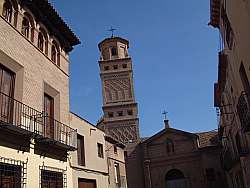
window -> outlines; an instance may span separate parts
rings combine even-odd
[[[109,66],[104,66],[104,70],[107,71],[109,70]]]
[[[114,145],[114,154],[117,154],[117,147],[118,146]]]
[[[172,140],[171,139],[167,139],[166,144],[166,149],[167,153],[173,153],[174,151],[174,145]]]
[[[84,137],[80,135],[77,135],[77,151],[78,161],[78,165],[85,166],[85,150],[84,141]]]
[[[126,159],[128,156],[128,152],[126,151],[124,151],[124,158]]]
[[[111,49],[111,55],[113,56],[117,56],[117,48],[113,47]]]
[[[41,170],[41,188],[61,188],[65,187],[63,185],[64,182],[63,181],[63,174],[64,173],[60,172],[45,170]]]
[[[118,65],[114,65],[113,68],[114,70],[118,69]]]
[[[133,115],[133,111],[131,110],[129,110],[127,111],[128,115]]]
[[[127,68],[127,64],[123,64],[122,66],[125,70]]]
[[[118,116],[123,116],[123,112],[121,111],[117,112],[118,114]]]
[[[0,163],[0,183],[1,187],[6,188],[21,188],[19,187],[23,186],[22,181],[22,167],[20,166],[14,165],[12,164]]]
[[[51,55],[51,60],[56,64],[59,66],[60,66],[60,52],[58,44],[54,41],[52,42]]]
[[[243,151],[241,144],[241,140],[240,142],[241,138],[239,132],[238,132],[235,137],[236,145],[238,153],[241,154]]]
[[[22,28],[21,33],[27,38],[29,38],[30,30],[30,23],[29,19],[25,16],[23,19],[22,24]]]
[[[38,38],[38,47],[43,53],[44,47],[44,37],[42,33],[40,32],[39,31]]]
[[[12,20],[12,15],[13,11],[12,10],[12,6],[10,2],[11,1],[5,1],[3,5],[3,10],[2,15],[6,21],[8,21],[10,24]]]
[[[118,163],[114,163],[115,177],[115,183],[119,185],[120,185],[120,171],[119,164]]]
[[[98,157],[103,158],[104,158],[103,147],[103,145],[99,143],[97,143],[98,153]]]
[[[114,117],[114,116],[113,112],[108,112],[108,117],[110,118]]]
[[[224,33],[225,39],[230,50],[231,48],[232,50],[233,40],[233,33],[230,22],[224,9],[223,8],[222,13],[223,11],[222,16],[224,27],[224,31],[225,29]]]
[[[206,175],[207,181],[215,181],[215,170],[212,168],[207,168],[206,171]]]

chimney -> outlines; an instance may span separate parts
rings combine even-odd
[[[170,128],[169,124],[169,120],[165,119],[164,121],[165,127],[165,129]]]

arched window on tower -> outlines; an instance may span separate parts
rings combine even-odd
[[[12,5],[10,1],[6,0],[3,5],[3,10],[2,15],[6,21],[8,21],[10,23],[12,22],[12,18],[13,10]]]
[[[58,44],[54,41],[52,42],[51,55],[51,60],[56,64],[58,65],[56,66],[60,66],[60,50]]]
[[[113,56],[117,56],[118,55],[117,50],[117,48],[116,47],[112,47],[111,50],[111,55]]]
[[[166,142],[166,150],[168,154],[175,152],[174,151],[174,144],[172,140],[171,139],[167,139]]]

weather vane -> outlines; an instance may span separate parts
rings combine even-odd
[[[112,27],[108,30],[106,30],[111,32],[111,38],[115,37],[114,36],[114,31],[116,30],[118,29],[116,29],[111,26]]]
[[[164,120],[167,120],[167,114],[169,113],[164,110],[162,114],[163,116],[164,114]]]

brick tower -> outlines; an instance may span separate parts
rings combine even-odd
[[[101,54],[99,62],[100,72],[101,82],[102,80],[103,108],[104,116],[97,126],[103,129],[106,133],[120,141],[124,143],[128,143],[135,142],[139,139],[138,116],[137,118],[138,111],[134,93],[133,84],[132,61],[128,53],[129,41],[119,37],[113,37],[104,39],[98,46]]]

